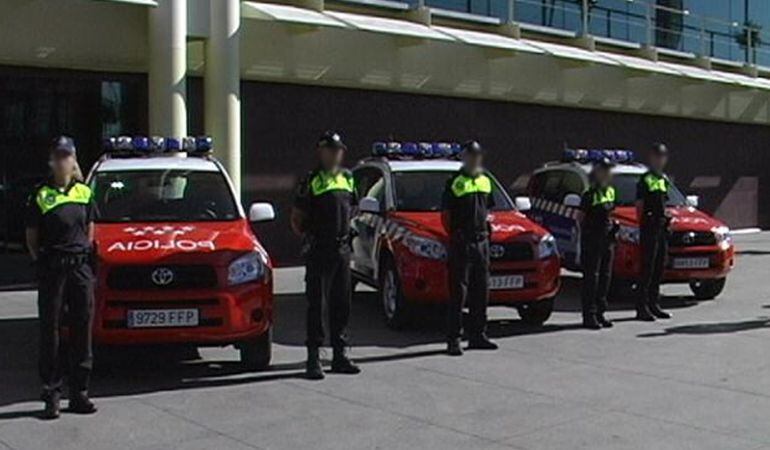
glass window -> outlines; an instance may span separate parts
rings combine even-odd
[[[568,194],[576,194],[581,195],[585,191],[586,187],[583,178],[577,173],[573,171],[566,171],[563,176],[561,190],[560,194],[561,200]]]
[[[545,173],[544,183],[542,189],[541,196],[545,199],[556,202],[561,202],[560,192],[561,194],[561,182],[563,175],[563,171],[559,170],[552,170]]]
[[[99,172],[92,181],[100,222],[143,222],[166,221],[182,222],[191,221],[213,221],[232,220],[238,218],[238,210],[225,179],[221,173],[177,170],[136,170],[138,171]]]
[[[382,170],[372,167],[365,167],[354,172],[354,177],[359,198],[370,197],[377,199],[380,205],[384,205],[385,199],[385,185]]]
[[[638,183],[642,174],[615,174],[613,181],[613,185],[617,192],[617,204],[623,206],[630,206],[634,204],[636,200],[637,188]],[[669,192],[669,197],[668,206],[684,206],[687,204],[685,195],[673,184]]]
[[[400,211],[418,211],[422,212],[431,211],[441,211],[444,191],[449,178],[455,173],[446,171],[407,171],[393,173],[396,200],[396,209]],[[495,205],[492,210],[499,211],[512,210],[513,206],[497,180],[493,179],[492,193]]]

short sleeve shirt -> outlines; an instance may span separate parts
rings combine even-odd
[[[609,190],[593,184],[582,196],[581,209],[584,215],[582,226],[585,235],[596,236],[598,235],[603,236],[611,229],[611,215],[615,207],[614,194],[609,196]]]
[[[652,171],[648,171],[640,179],[637,185],[637,199],[642,201],[643,209],[643,215],[642,222],[649,219],[659,219],[665,217],[665,209],[668,198],[668,191],[670,187],[670,182],[668,178],[665,174],[658,174]]]
[[[488,217],[489,212],[494,206],[494,197],[492,193],[493,184],[490,178],[483,173],[475,176],[469,175],[461,171],[449,178],[445,187],[442,199],[443,209],[449,212],[450,224],[450,231],[453,235],[472,236],[489,232]]]
[[[350,236],[350,222],[353,210],[358,201],[354,182],[351,172],[347,170],[343,170],[337,173],[331,173],[318,169],[311,172],[299,182],[294,202],[296,208],[305,213],[307,220],[308,231],[319,245],[332,245]]]
[[[32,193],[29,198],[26,209],[26,222],[28,228],[36,228],[39,235],[41,254],[62,253],[73,254],[89,252],[92,246],[88,236],[89,225],[96,219],[96,210],[91,189],[83,183],[74,182],[65,188],[57,188],[49,181],[38,186]]]

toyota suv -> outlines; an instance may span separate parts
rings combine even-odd
[[[446,144],[375,143],[373,157],[362,161],[352,170],[360,200],[359,211],[351,222],[354,230],[352,268],[355,279],[378,289],[387,325],[399,328],[414,317],[415,305],[443,304],[448,301],[447,247],[449,238],[441,220],[442,195],[448,179],[459,171],[461,164],[456,158],[458,146]],[[494,205],[489,217],[492,231],[490,250],[491,261],[490,304],[516,307],[524,322],[541,325],[550,317],[560,285],[560,263],[553,236],[515,209],[510,198],[494,177],[488,173],[493,182]]]
[[[246,217],[228,175],[220,163],[210,156],[210,139],[177,139],[119,137],[107,141],[108,151],[94,166],[87,180],[94,192],[98,216],[95,229],[97,278],[94,338],[96,343],[111,345],[177,343],[211,346],[235,345],[240,351],[242,363],[251,370],[268,367],[271,356],[271,332],[273,321],[273,284],[270,258],[251,229],[251,223],[273,219],[274,213],[271,204],[254,203]]]

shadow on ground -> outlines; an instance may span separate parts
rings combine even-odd
[[[636,337],[645,338],[662,337],[676,335],[704,335],[725,334],[741,332],[770,327],[770,318],[764,317],[760,317],[753,320],[726,322],[720,322],[696,324],[677,326],[654,332],[640,334]]]

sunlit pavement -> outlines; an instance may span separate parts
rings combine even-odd
[[[653,323],[634,322],[630,303],[614,303],[610,316],[618,321],[614,329],[597,332],[580,330],[577,294],[580,280],[568,277],[554,316],[543,329],[524,327],[514,310],[492,309],[490,332],[502,346],[498,352],[468,352],[462,359],[444,356],[439,319],[426,323],[423,331],[394,332],[385,329],[373,294],[360,291],[354,308],[353,353],[365,371],[359,376],[331,375],[319,383],[302,379],[304,298],[289,292],[301,289],[301,274],[295,271],[280,273],[273,370],[261,373],[242,373],[234,349],[202,349],[199,355],[165,349],[111,350],[93,379],[93,394],[101,410],[95,417],[66,415],[54,423],[37,420],[36,331],[34,296],[31,292],[0,292],[0,448],[19,449],[399,449],[523,448],[528,449],[770,449],[770,233],[738,236],[739,262],[719,300],[695,303],[686,286],[666,287],[667,303],[675,319]]]

